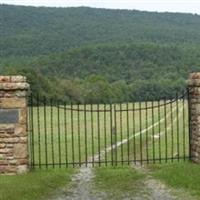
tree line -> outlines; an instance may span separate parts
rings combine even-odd
[[[200,61],[200,16],[189,14],[144,12],[137,11],[96,9],[83,7],[79,8],[39,8],[19,6],[0,5],[0,19],[1,23],[0,36],[0,74],[21,74],[27,76],[33,93],[52,98],[57,98],[69,102],[77,102],[82,103],[87,102],[94,103],[123,102],[132,101],[153,100],[163,98],[170,98],[174,97],[176,92],[186,89],[186,80],[190,72],[199,71]]]

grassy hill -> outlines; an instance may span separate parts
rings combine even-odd
[[[187,77],[189,72],[200,70],[200,50],[199,46],[200,42],[200,16],[190,14],[143,12],[138,11],[97,9],[84,7],[76,8],[41,8],[17,6],[5,5],[0,5],[0,21],[1,25],[0,34],[0,72],[3,74],[14,74],[21,73],[27,75],[32,85],[32,90],[37,91],[45,95],[52,96],[58,96],[67,100],[96,102],[141,100],[174,95],[175,91],[183,89]]]

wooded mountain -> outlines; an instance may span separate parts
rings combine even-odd
[[[162,13],[120,10],[99,9],[83,7],[75,8],[44,8],[4,5],[0,5],[0,72],[4,74],[16,74],[21,73],[27,75],[32,85],[32,89],[50,97],[57,96],[68,101],[89,102],[108,102],[142,100],[160,98],[166,96],[170,97],[174,95],[175,91],[183,89],[189,72],[200,70],[200,15],[172,13]]]

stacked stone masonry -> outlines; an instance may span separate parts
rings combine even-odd
[[[14,174],[26,172],[28,169],[28,160],[27,123],[27,96],[29,88],[29,84],[26,82],[26,78],[22,76],[0,76],[0,111],[12,111],[16,113],[17,118],[15,122],[10,123],[8,118],[6,122],[2,123],[0,120],[0,174]],[[4,112],[0,112],[0,114]]]
[[[190,118],[190,152],[191,160],[197,163],[200,163],[200,73],[192,73],[190,76],[188,83],[189,89],[189,94],[190,100],[189,98]]]

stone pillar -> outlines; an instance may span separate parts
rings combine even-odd
[[[200,163],[200,73],[191,73],[188,81],[189,93],[189,115],[190,123],[189,121],[190,127],[190,153],[191,159],[193,162]]]
[[[23,173],[28,170],[28,147],[27,126],[27,93],[30,85],[26,82],[26,78],[22,76],[0,76],[0,174],[14,174]]]

